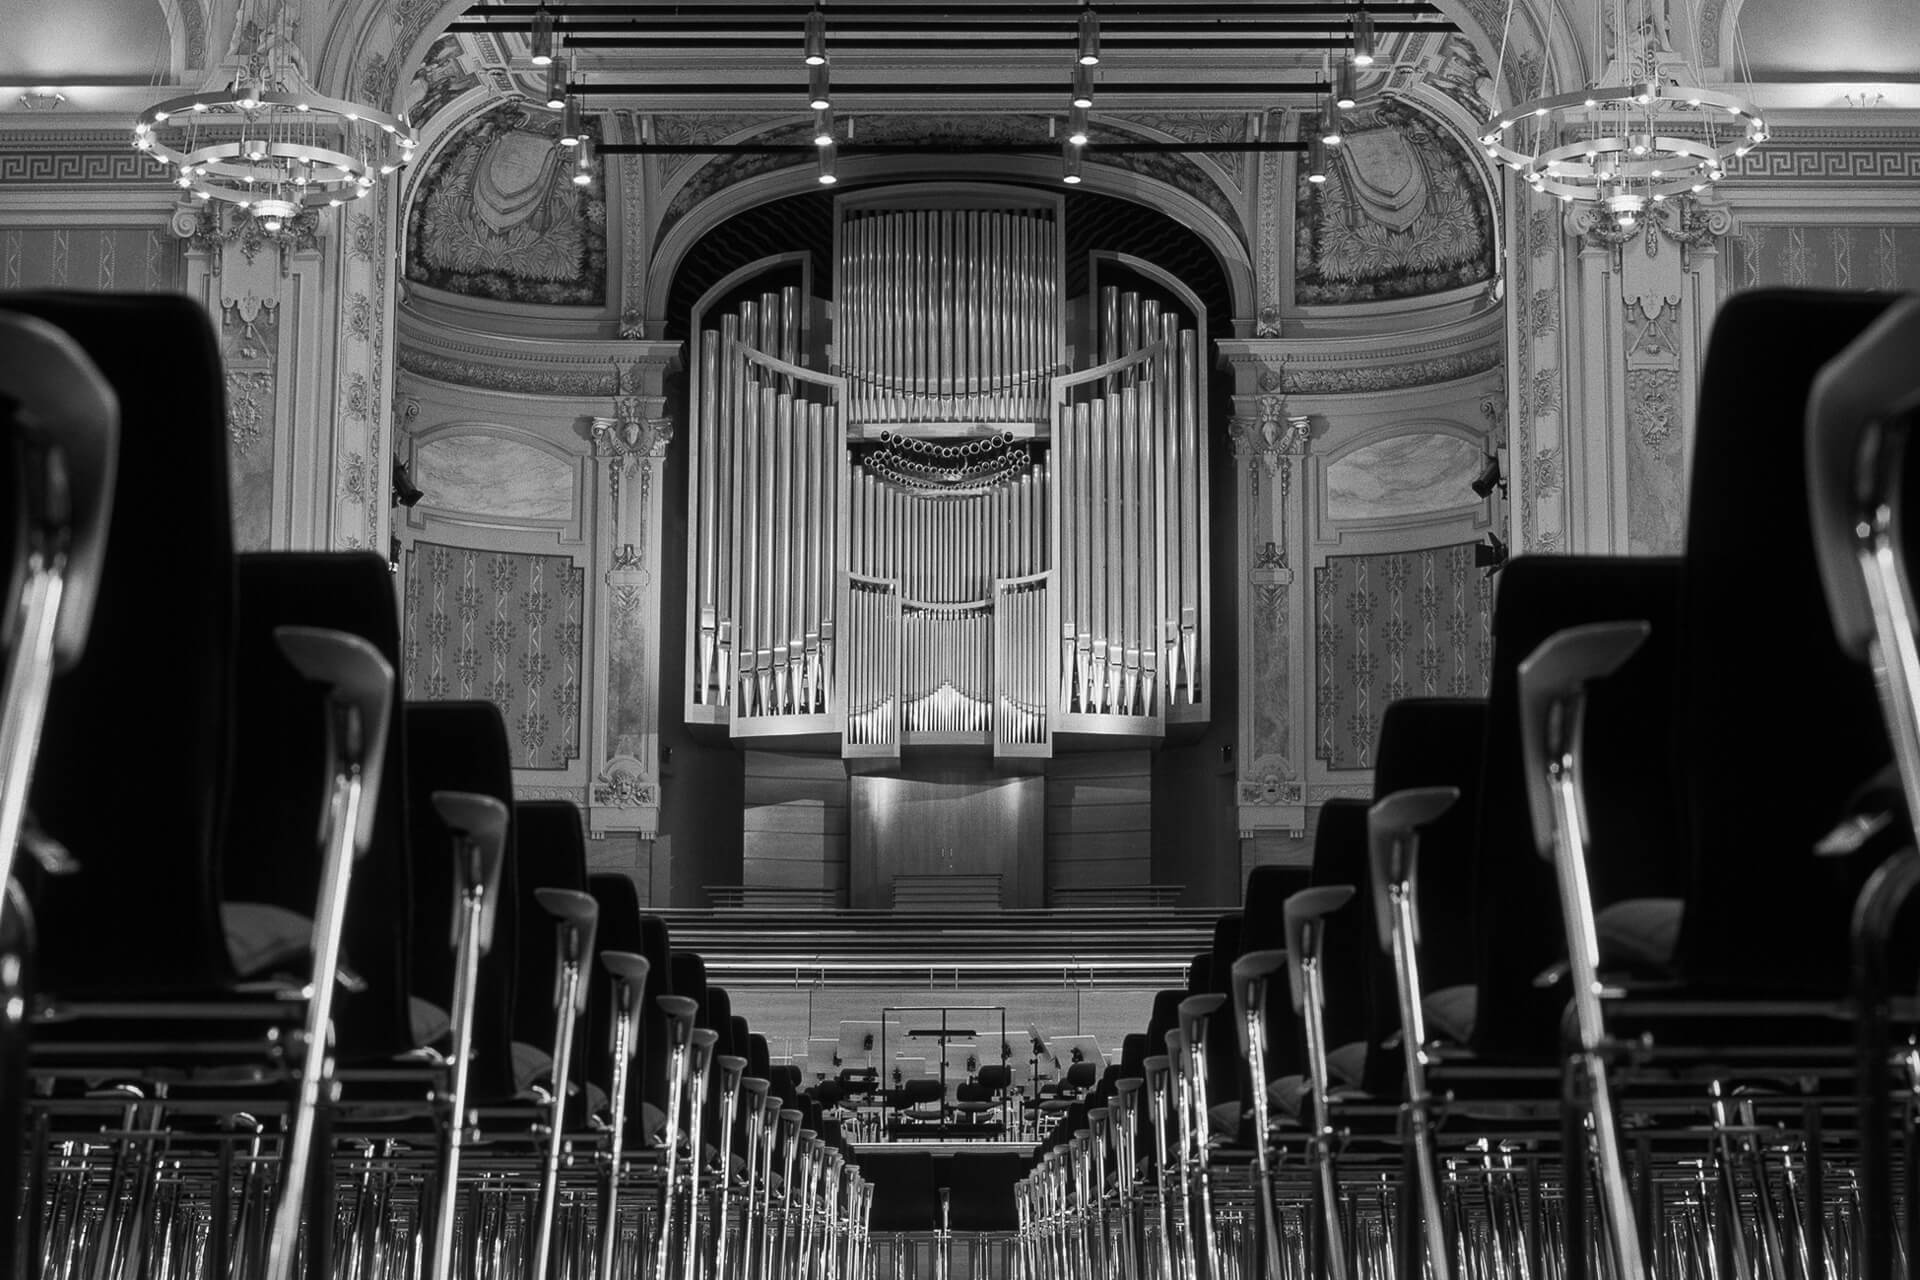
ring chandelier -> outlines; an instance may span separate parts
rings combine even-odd
[[[1729,164],[1769,138],[1763,115],[1750,100],[1734,92],[1701,87],[1697,61],[1644,41],[1636,50],[1619,38],[1608,71],[1584,89],[1532,98],[1491,116],[1482,127],[1481,141],[1489,158],[1512,169],[1534,190],[1567,202],[1599,207],[1620,227],[1630,227],[1649,206],[1686,193],[1698,194],[1725,176]],[[1595,46],[1600,49],[1608,3],[1598,0],[1595,18]],[[1615,32],[1629,30],[1625,4],[1616,0],[1612,17]]]
[[[419,141],[405,116],[310,91],[288,50],[293,46],[288,32],[261,38],[230,85],[166,100],[142,112],[135,122],[133,146],[169,169],[173,182],[197,200],[227,202],[251,214],[265,232],[275,233],[300,213],[365,197],[380,178],[410,162]]]

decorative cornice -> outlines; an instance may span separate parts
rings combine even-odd
[[[646,364],[676,365],[680,356],[680,343],[624,340],[547,340],[505,335],[489,335],[429,321],[402,308],[396,359],[401,370],[450,385],[514,394],[612,398],[624,393],[619,367]]]
[[[1264,390],[1276,389],[1290,396],[1369,393],[1435,384],[1473,376],[1498,367],[1504,356],[1503,310],[1490,309],[1465,324],[1407,334],[1315,338],[1219,339],[1222,362],[1235,371],[1237,385]],[[1281,386],[1269,388],[1273,370],[1285,368]]]
[[[81,185],[148,186],[172,194],[159,167],[148,157],[132,149],[128,130],[36,128],[0,131],[0,186],[77,186]]]

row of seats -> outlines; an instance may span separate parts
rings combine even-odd
[[[1907,815],[1920,805],[1920,675],[1901,499],[1917,477],[1904,441],[1920,401],[1920,300],[1782,290],[1733,297],[1718,315],[1701,382],[1685,551],[1679,558],[1521,557],[1504,568],[1496,598],[1488,695],[1394,702],[1379,729],[1374,799],[1325,805],[1308,868],[1258,868],[1181,991],[1163,992],[1117,1068],[1040,1154],[1019,1191],[1022,1257],[1032,1276],[1226,1277],[1890,1277],[1917,1255],[1913,1146],[1920,1068],[1912,997],[1920,971],[1910,900],[1920,874]]]
[[[0,1122],[25,1159],[0,1163],[0,1251],[12,1275],[54,1277],[608,1276],[857,1274],[871,1194],[835,1133],[690,952],[678,952],[624,875],[589,874],[580,814],[571,803],[514,800],[509,729],[492,703],[405,703],[394,584],[384,559],[368,553],[235,555],[230,525],[224,377],[209,317],[186,298],[0,294],[0,490],[8,502],[7,692],[0,708],[0,839],[11,889],[0,911],[0,975],[7,1018],[0,1050]]]

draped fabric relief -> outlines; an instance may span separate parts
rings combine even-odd
[[[501,709],[514,750],[517,769],[562,770],[580,755],[580,675],[582,663],[584,570],[567,557],[505,553],[422,542],[416,542],[408,552],[404,607],[406,698],[424,700],[487,699]]]
[[[1391,701],[1406,697],[1474,697],[1486,694],[1491,662],[1492,580],[1474,566],[1474,543],[1411,552],[1331,557],[1314,574],[1316,630],[1316,756],[1329,770],[1371,770],[1380,718]]]

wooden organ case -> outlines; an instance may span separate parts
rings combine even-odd
[[[879,771],[919,747],[974,755],[1001,772],[1037,772],[1058,748],[1144,746],[1209,716],[1205,311],[1190,290],[1152,265],[1111,253],[1090,257],[1087,296],[1068,299],[1062,199],[1045,193],[973,185],[879,189],[836,199],[832,307],[819,315],[807,253],[781,255],[741,268],[696,304],[691,419],[687,721],[724,727],[738,745],[771,751],[839,751],[855,774]]]

